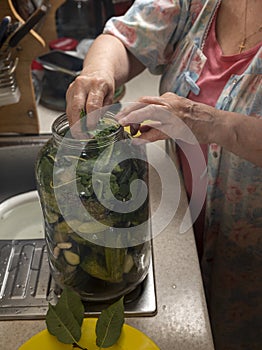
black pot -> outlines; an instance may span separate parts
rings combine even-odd
[[[60,111],[64,111],[66,106],[66,92],[69,85],[81,71],[83,63],[82,59],[58,50],[55,50],[43,55],[39,57],[38,60],[43,66],[44,70],[42,85],[42,93],[40,101],[41,104],[49,108]]]
[[[44,68],[44,72],[42,92],[41,96],[40,103],[48,108],[53,109],[59,111],[65,111],[66,105],[66,92],[69,85],[74,79],[74,77],[64,73],[46,68]]]

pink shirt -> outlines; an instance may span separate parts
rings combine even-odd
[[[215,107],[217,101],[226,83],[229,79],[231,75],[243,73],[258,50],[261,44],[261,42],[253,48],[242,53],[228,56],[223,55],[221,48],[216,37],[216,16],[215,16],[205,43],[203,52],[207,59],[201,75],[198,80],[197,83],[200,89],[199,95],[196,95],[190,91],[188,98],[194,101],[206,104]],[[181,164],[186,189],[189,197],[191,196],[192,190],[191,172],[186,158],[183,153],[179,148],[178,153]],[[198,250],[202,251],[201,245],[204,226],[204,217],[205,209],[204,207],[194,225],[194,228]],[[207,145],[201,145],[202,150],[207,162]],[[193,146],[185,143],[185,145],[189,151]]]

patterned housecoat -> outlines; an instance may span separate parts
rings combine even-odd
[[[214,340],[216,349],[237,350],[255,350],[262,349],[262,287],[262,169],[215,144],[210,144],[208,152],[208,181],[206,221],[204,236],[204,253],[201,266]],[[132,53],[154,74],[161,74],[160,93],[171,91],[185,97],[191,92],[197,93],[197,81],[206,62],[206,58],[202,51],[209,26],[220,1],[216,0],[137,0],[124,16],[112,18],[106,25],[105,32],[117,36]],[[262,118],[262,48],[260,48],[248,67],[242,75],[233,75],[226,84],[216,104],[217,109],[241,113]],[[262,136],[257,142],[261,144]]]

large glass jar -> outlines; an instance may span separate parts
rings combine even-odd
[[[150,262],[151,250],[150,231],[148,221],[149,212],[147,187],[148,173],[146,156],[143,148],[133,145],[128,135],[110,114],[106,113],[99,122],[96,130],[92,131],[85,140],[78,140],[71,137],[66,115],[60,116],[54,123],[52,129],[53,136],[41,150],[36,166],[36,172],[38,191],[44,216],[47,247],[51,272],[56,282],[62,288],[66,285],[79,293],[83,300],[94,301],[114,299],[131,291],[146,278]]]

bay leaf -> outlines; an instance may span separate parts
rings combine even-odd
[[[97,321],[96,326],[96,344],[101,348],[106,348],[111,346],[115,344],[119,338],[121,334],[122,329],[124,322],[124,297],[118,300],[118,301],[111,305],[106,309],[102,311]]]
[[[65,308],[63,304],[56,303],[58,304],[54,306],[49,303],[49,308],[46,317],[46,323],[48,331],[53,335],[56,336],[59,341],[66,344],[70,344],[77,343],[81,336],[81,328],[78,322],[75,318],[71,310]]]
[[[71,311],[74,317],[78,323],[81,328],[84,316],[84,307],[80,297],[77,293],[65,287],[62,293],[57,305],[61,305],[64,309],[67,309]]]

